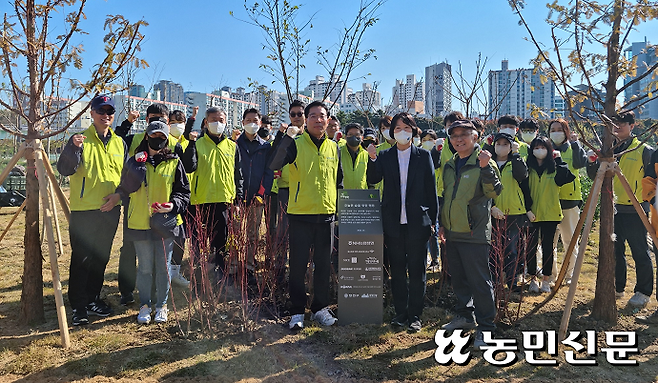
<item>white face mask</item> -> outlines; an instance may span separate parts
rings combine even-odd
[[[558,131],[560,132],[551,132],[549,135],[550,139],[554,142],[553,143],[557,145],[561,145],[565,140],[566,136],[564,132]]]
[[[386,140],[390,140],[393,138],[390,135],[390,131],[387,129],[381,131],[382,133],[382,134]]]
[[[542,160],[546,158],[547,154],[547,149],[543,148],[537,148],[533,150],[533,155],[538,159]]]
[[[250,123],[248,124],[243,124],[243,127],[245,131],[246,132],[253,135],[254,133],[255,135],[259,128],[259,125],[255,123]]]
[[[522,131],[521,136],[523,140],[524,141],[529,144],[533,141],[536,136],[536,132],[523,132]]]
[[[401,145],[406,145],[411,141],[412,137],[412,133],[402,130],[403,131],[395,132],[394,134],[396,142]]]
[[[515,137],[516,133],[516,129],[512,128],[504,128],[499,130],[500,133],[505,133],[510,135],[513,137]]]
[[[218,135],[222,135],[224,132],[226,125],[225,123],[215,122],[209,122],[208,124],[207,122],[208,130],[211,134]]]
[[[178,138],[183,134],[185,126],[185,124],[181,123],[174,123],[170,125],[170,134],[177,138]]]
[[[422,148],[427,150],[431,150],[435,145],[435,141],[433,140],[427,140],[429,141],[424,141],[422,144]]]
[[[511,149],[511,146],[509,145],[502,145],[496,144],[495,147],[495,152],[497,156],[502,157],[506,156],[510,153]]]
[[[420,137],[415,137],[413,138],[414,146],[420,146],[421,142],[421,141]]]

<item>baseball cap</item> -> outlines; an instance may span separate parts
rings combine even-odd
[[[498,141],[499,139],[503,138],[509,141],[510,143],[510,144],[514,142],[514,139],[510,134],[506,133],[498,133],[494,135],[494,143]]]
[[[448,134],[451,134],[451,131],[455,128],[462,128],[476,130],[476,129],[472,122],[468,120],[464,119],[460,120],[457,120],[452,123],[448,128]]]
[[[162,133],[166,136],[168,137],[169,133],[169,126],[163,122],[159,121],[154,121],[150,123],[149,124],[146,130],[146,134],[150,136],[150,135],[158,132]]]
[[[111,106],[114,111],[115,107],[113,99],[110,96],[106,95],[99,95],[95,97],[94,97],[91,102],[91,109],[95,111],[99,109],[104,106]]]
[[[616,115],[612,117],[612,121],[620,123],[627,123],[631,124],[635,123],[635,115],[634,111],[630,110],[632,111],[621,111]]]
[[[374,129],[370,128],[365,128],[364,131],[364,138],[372,138],[376,139],[377,137],[377,135]]]

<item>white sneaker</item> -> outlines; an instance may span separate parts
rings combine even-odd
[[[539,285],[536,280],[532,280],[529,285],[528,291],[531,293],[539,293],[540,290]]]
[[[628,301],[628,305],[639,308],[642,308],[646,306],[650,300],[650,297],[640,292],[636,292]]]
[[[572,278],[565,278],[563,284],[566,286],[570,286],[572,282]]]
[[[330,326],[334,324],[338,320],[333,314],[327,306],[319,311],[311,315],[311,320],[313,320],[324,326]]]
[[[180,287],[186,288],[189,287],[190,282],[180,273],[180,270],[181,266],[179,265],[170,265],[169,268],[169,274],[172,285],[177,285]]]
[[[289,323],[289,329],[292,330],[296,330],[301,329],[305,326],[303,324],[304,318],[304,314],[294,314],[296,315],[292,315],[292,316]]]
[[[149,324],[151,320],[151,308],[147,305],[143,305],[140,309],[137,318],[137,322],[141,324]]]
[[[615,295],[616,299],[624,298],[625,294],[622,290],[622,292],[615,292]]]
[[[541,283],[540,291],[543,293],[550,293],[551,291],[551,289],[550,282],[545,280]]]
[[[154,319],[155,323],[163,323],[167,322],[168,312],[168,311],[167,307],[164,307],[160,308],[156,308],[155,318]]]

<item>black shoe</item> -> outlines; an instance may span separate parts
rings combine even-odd
[[[397,327],[403,327],[407,325],[407,316],[406,314],[402,314],[395,317],[391,320],[391,325]]]
[[[88,315],[86,310],[79,310],[73,309],[72,312],[72,325],[75,326],[85,325],[89,324],[89,320]]]
[[[122,295],[121,294],[120,303],[123,306],[127,306],[135,302],[133,293],[128,293],[130,294]]]
[[[638,316],[635,318],[636,322],[643,324],[654,325],[658,325],[658,310],[656,310],[653,314],[646,316]]]
[[[88,315],[94,315],[102,317],[106,317],[112,314],[113,310],[102,300],[98,298],[93,302],[87,305],[86,309]]]
[[[409,325],[408,330],[408,331],[413,333],[421,331],[422,327],[420,319],[417,317],[415,317],[414,320],[413,319]]]

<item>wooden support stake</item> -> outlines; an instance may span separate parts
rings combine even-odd
[[[64,194],[56,178],[52,167],[49,161],[43,161],[45,168],[47,174],[50,180],[51,185],[53,185],[54,191],[56,195],[63,212],[67,220],[70,221],[70,207],[68,198]],[[44,156],[46,151],[41,150]]]
[[[0,184],[4,183],[4,182],[9,175],[12,170],[18,162],[24,155],[26,150],[26,145],[24,142],[20,147],[16,154],[11,158],[9,162],[6,166],[3,171],[0,175]]]
[[[64,253],[61,233],[58,216],[57,208],[55,202],[54,186],[52,182],[48,182],[48,186],[50,202],[52,207],[55,228],[56,230],[57,242],[59,253],[59,255],[63,255]],[[48,179],[44,180],[48,181]]]
[[[582,266],[584,259],[585,250],[587,246],[589,236],[591,229],[596,208],[596,204],[592,203],[588,208],[586,212],[586,216],[585,229],[579,245],[579,248],[571,284],[569,290],[565,304],[565,307],[558,334],[560,340],[564,340],[568,326],[573,306],[574,299],[577,289],[577,285]],[[611,170],[614,166],[609,162],[603,162],[600,166],[591,189],[589,192],[595,196],[594,200],[598,200],[598,196],[600,195],[603,181],[606,171]]]
[[[8,224],[6,228],[0,236],[0,242],[3,239],[11,227],[12,225],[19,215],[24,209],[26,205],[27,201],[27,199],[25,199]]]
[[[640,204],[632,190],[626,178],[621,171],[616,162],[614,168],[614,170],[621,183],[621,184],[628,195],[637,213],[640,217],[646,229],[651,236],[654,244],[658,246],[658,239],[656,235],[656,231],[650,223],[647,216],[645,211],[642,208]]]
[[[46,225],[48,240],[49,255],[50,261],[53,284],[55,298],[62,345],[65,349],[70,347],[70,340],[61,284],[59,274],[57,253],[54,244],[54,238],[51,217],[51,209],[49,201],[49,194],[47,188],[46,172],[41,150],[34,150],[37,167],[41,200],[43,205],[43,218]],[[39,140],[35,140],[35,144],[40,145]]]

